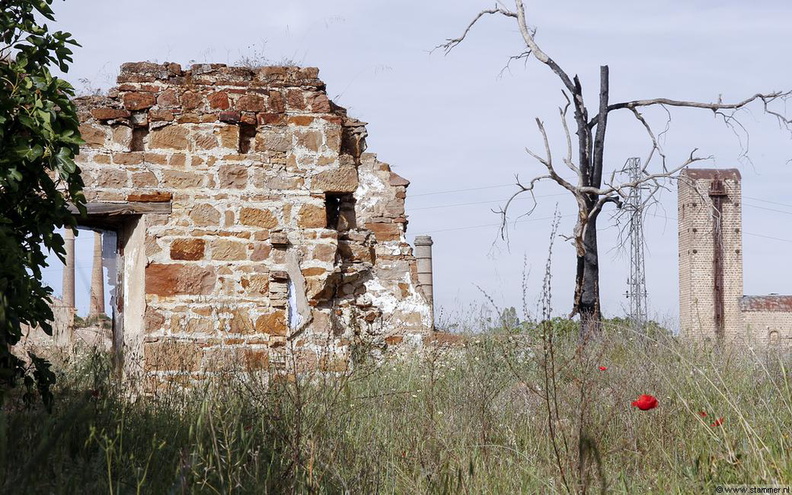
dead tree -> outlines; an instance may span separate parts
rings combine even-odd
[[[698,108],[712,111],[733,129],[743,129],[734,113],[752,104],[762,104],[764,112],[778,120],[778,124],[789,130],[791,121],[784,114],[773,110],[769,105],[774,102],[786,100],[792,91],[759,93],[736,103],[713,102],[707,103],[659,98],[610,103],[609,98],[609,73],[607,64],[600,67],[599,100],[593,117],[584,100],[582,83],[576,74],[572,77],[536,44],[536,29],[528,25],[523,0],[515,0],[515,10],[509,10],[500,2],[492,9],[480,11],[459,37],[451,39],[439,46],[447,53],[463,41],[474,26],[483,18],[492,15],[501,16],[515,20],[525,45],[523,52],[510,59],[526,59],[532,56],[551,70],[559,78],[566,103],[559,110],[566,139],[566,148],[563,162],[568,170],[559,169],[554,161],[550,143],[543,122],[537,118],[536,123],[544,143],[544,154],[538,154],[526,148],[527,153],[539,162],[547,171],[525,183],[517,180],[518,189],[499,212],[502,218],[501,233],[505,236],[507,215],[515,198],[524,193],[533,194],[535,184],[547,180],[553,181],[568,191],[573,196],[578,208],[577,220],[571,237],[576,250],[577,266],[573,307],[570,317],[580,315],[580,334],[582,340],[599,333],[601,326],[597,232],[597,220],[605,205],[610,202],[618,206],[628,197],[631,188],[639,186],[650,189],[646,201],[653,201],[665,182],[693,163],[710,158],[696,155],[695,148],[684,162],[669,166],[658,140],[658,135],[640,110],[646,107],[663,107],[670,117],[670,107]],[[648,158],[644,160],[640,180],[620,181],[615,170],[609,177],[603,175],[604,146],[609,114],[615,111],[630,111],[647,134],[651,144]],[[573,140],[567,118],[571,106],[576,139]]]

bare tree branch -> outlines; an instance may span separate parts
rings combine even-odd
[[[792,91],[761,92],[735,103],[725,103],[719,98],[717,102],[708,103],[664,98],[645,99],[609,103],[609,69],[604,64],[600,69],[598,113],[590,119],[579,77],[566,72],[536,42],[537,29],[528,24],[524,0],[515,0],[515,11],[508,9],[498,0],[494,8],[480,11],[467,26],[461,35],[437,47],[448,53],[463,41],[482,18],[493,14],[515,19],[524,44],[519,54],[511,57],[503,70],[507,70],[511,61],[534,57],[549,68],[560,80],[566,104],[558,110],[567,145],[563,163],[577,178],[576,184],[557,173],[547,132],[541,119],[535,119],[546,150],[542,154],[525,150],[547,170],[524,184],[517,178],[518,189],[498,212],[501,217],[500,237],[507,239],[507,215],[512,209],[514,200],[523,193],[530,193],[534,204],[520,217],[533,213],[537,205],[534,190],[539,182],[551,180],[570,192],[577,203],[577,217],[571,238],[574,242],[577,262],[573,313],[581,316],[581,339],[600,329],[599,273],[597,231],[597,220],[605,205],[612,203],[619,207],[635,188],[643,188],[649,192],[642,206],[656,202],[658,193],[667,188],[668,181],[689,165],[712,158],[697,156],[695,148],[687,158],[673,167],[669,167],[669,159],[663,149],[664,137],[672,121],[671,107],[709,110],[737,135],[743,154],[747,159],[748,133],[738,117],[738,112],[748,111],[751,105],[761,101],[764,113],[776,119],[779,127],[792,133],[792,121],[775,105],[792,97]],[[649,137],[650,147],[638,177],[624,180],[616,175],[622,172],[614,170],[603,183],[605,144],[610,111],[628,109]],[[650,120],[643,115],[641,107],[660,107],[667,115],[665,127],[658,133]],[[573,107],[574,131],[577,137],[577,148],[573,148],[572,130],[567,120],[567,111]],[[651,163],[658,156],[660,165]],[[573,152],[577,152],[577,159],[573,160]]]
[[[446,43],[436,46],[433,51],[442,48],[445,54],[449,53],[458,45],[465,40],[467,36],[476,23],[483,17],[487,15],[492,15],[499,14],[508,17],[517,17],[516,13],[507,10],[501,7],[497,6],[494,8],[480,11],[465,29],[460,37],[447,39]]]
[[[726,110],[737,110],[742,108],[757,100],[762,100],[765,112],[775,117],[781,125],[788,128],[792,121],[784,116],[768,108],[768,104],[777,99],[787,99],[792,95],[792,91],[785,92],[758,93],[739,102],[730,104],[721,102],[709,103],[681,100],[676,100],[665,98],[660,98],[641,100],[637,100],[612,104],[607,107],[608,112],[615,110],[626,108],[630,109],[655,105],[665,105],[678,107],[708,109],[713,111]],[[596,125],[598,117],[596,115],[589,124],[591,126]]]

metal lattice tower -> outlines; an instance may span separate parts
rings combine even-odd
[[[642,328],[647,320],[647,295],[645,275],[643,227],[642,223],[643,215],[642,188],[638,185],[632,188],[625,205],[630,215],[629,231],[630,247],[630,274],[628,282],[628,291],[627,296],[630,303],[630,319]],[[628,158],[626,166],[630,182],[637,183],[641,178],[642,173],[640,157]]]

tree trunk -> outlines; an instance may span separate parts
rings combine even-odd
[[[588,223],[584,236],[585,254],[577,258],[578,266],[579,299],[576,303],[576,310],[580,317],[580,341],[584,342],[600,333],[601,327],[601,315],[599,285],[599,275],[596,215]]]
[[[577,259],[578,266],[575,309],[580,316],[580,341],[584,342],[601,332],[601,320],[597,234],[597,225],[598,211],[591,215],[600,199],[598,195],[588,194],[585,203],[586,207],[585,216],[588,220],[583,233],[584,254]],[[599,112],[595,120],[596,132],[592,141],[588,122],[582,125],[578,120],[578,135],[588,134],[589,139],[580,143],[586,147],[581,154],[581,167],[586,173],[582,174],[584,186],[601,188],[604,154],[604,143],[607,125],[609,92],[609,72],[608,65],[600,66]],[[582,91],[579,95],[582,103]],[[586,119],[587,115],[582,111]]]

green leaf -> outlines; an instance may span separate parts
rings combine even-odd
[[[56,159],[59,165],[60,169],[69,174],[75,173],[76,169],[76,165],[67,148],[61,148],[56,156]]]

